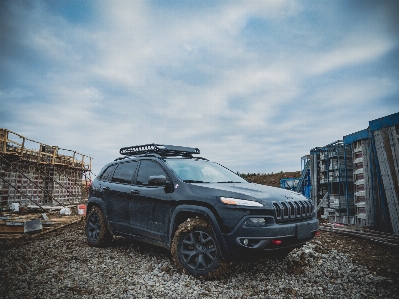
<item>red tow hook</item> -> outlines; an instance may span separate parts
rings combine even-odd
[[[277,239],[273,239],[272,242],[272,244],[277,245],[279,245],[283,242],[281,240]]]

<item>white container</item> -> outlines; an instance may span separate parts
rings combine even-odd
[[[11,205],[11,209],[15,212],[19,212],[19,208],[20,204],[18,203],[12,203]]]
[[[85,216],[86,216],[86,205],[78,205],[78,215]]]
[[[71,210],[67,207],[63,207],[62,209],[61,207],[60,214],[61,215],[71,215]]]

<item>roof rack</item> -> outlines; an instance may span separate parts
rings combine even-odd
[[[177,156],[192,157],[192,154],[199,154],[200,150],[198,148],[184,147],[180,146],[166,145],[157,144],[153,144],[149,144],[141,145],[126,147],[120,149],[120,155],[131,156],[147,154],[158,154],[162,156]]]

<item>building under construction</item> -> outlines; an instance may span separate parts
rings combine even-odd
[[[84,155],[72,150],[68,150],[53,146],[48,145],[32,140],[6,129],[0,129],[0,202],[2,211],[13,207],[26,207],[43,208],[46,206],[64,206],[81,202],[87,198],[87,189],[90,181],[91,165],[92,158]]]
[[[359,226],[364,226],[383,231],[392,232],[399,235],[399,112],[391,115],[378,119],[369,122],[369,128],[343,137],[343,140],[339,140],[325,146],[313,148],[308,155],[302,158],[302,175],[297,186],[296,190],[313,199],[315,206],[319,206],[319,217],[327,220],[331,223],[352,224]]]

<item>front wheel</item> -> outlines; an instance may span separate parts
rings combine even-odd
[[[86,232],[87,242],[89,246],[96,247],[102,247],[106,245],[112,238],[111,234],[107,227],[104,217],[99,207],[93,207],[88,214],[86,224]]]
[[[220,277],[223,274],[227,267],[227,263],[222,259],[218,245],[211,226],[206,221],[196,218],[194,219],[190,219],[180,225],[173,238],[171,250],[174,262],[178,268],[196,277],[200,277],[208,279]]]

